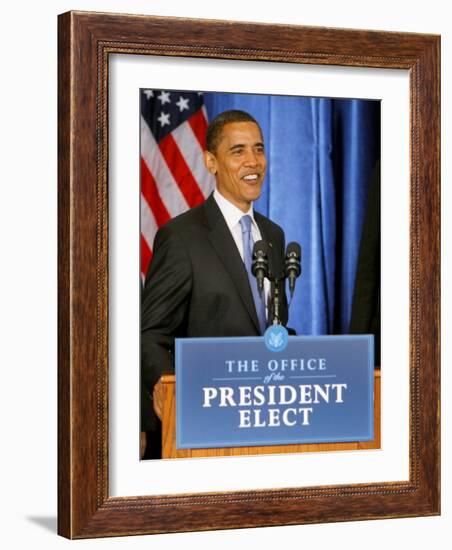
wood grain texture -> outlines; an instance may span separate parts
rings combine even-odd
[[[139,16],[72,12],[59,16],[59,127],[58,136],[59,278],[58,354],[59,438],[59,534],[72,538],[309,523],[439,514],[439,295],[439,211],[440,205],[439,182],[439,78],[440,40],[438,36],[398,33]],[[296,63],[409,69],[410,73],[411,134],[410,282],[410,478],[407,482],[332,486],[151,497],[108,497],[108,154],[108,55],[122,53]]]
[[[196,449],[176,449],[176,394],[175,375],[163,375],[156,389],[159,395],[154,392],[154,402],[157,398],[163,405],[161,418],[162,424],[162,458],[166,459],[175,458],[194,458],[218,456],[232,456],[289,453],[316,452],[324,452],[366,449],[378,449],[381,445],[380,404],[380,370],[376,370],[374,377],[374,416],[375,436],[374,440],[370,441],[339,443],[324,443],[273,445],[246,447],[210,448]]]
[[[70,341],[70,304],[71,300],[70,283],[70,191],[69,187],[71,178],[70,172],[71,128],[70,123],[71,101],[70,68],[70,34],[59,33],[58,40],[58,84],[59,88],[58,101],[58,120],[65,123],[58,126],[58,528],[59,532],[70,533],[70,515],[64,512],[72,508],[71,495],[71,469],[70,438],[71,426],[70,395],[71,350]],[[69,14],[61,16],[61,21],[68,25]]]

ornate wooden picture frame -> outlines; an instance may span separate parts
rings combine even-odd
[[[440,361],[439,357],[440,227],[440,37],[429,35],[305,27],[82,12],[70,12],[59,16],[58,193],[59,222],[58,265],[59,316],[58,321],[58,387],[59,409],[58,532],[67,538],[78,538],[311,523],[440,514]],[[109,286],[108,255],[109,232],[108,181],[108,106],[109,56],[115,54],[166,56],[409,70],[410,88],[410,236],[409,394],[410,409],[409,480],[389,482],[152,496],[110,496],[108,474],[109,454],[108,423],[109,333],[108,308]]]

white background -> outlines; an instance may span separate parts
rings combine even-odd
[[[240,61],[200,60],[117,55],[109,63],[111,81],[109,101],[110,127],[109,201],[113,235],[110,241],[110,340],[109,403],[114,414],[110,416],[110,491],[113,496],[205,492],[335,484],[406,480],[409,476],[408,457],[409,295],[408,287],[409,269],[409,84],[407,71],[374,69],[303,66],[282,64],[252,63]],[[382,99],[382,212],[384,217],[381,239],[383,253],[382,262],[382,362],[384,369],[382,380],[382,450],[339,453],[313,453],[208,459],[137,461],[139,408],[136,397],[139,391],[139,370],[130,367],[139,364],[139,292],[136,267],[139,263],[139,218],[135,215],[139,193],[139,167],[137,162],[139,119],[136,115],[137,90],[141,87],[154,87],[158,89],[181,89],[194,87],[205,90],[216,88],[224,91],[297,94],[312,96],[331,96],[377,98]]]
[[[2,73],[0,110],[2,194],[0,204],[0,226],[2,260],[0,292],[2,373],[0,400],[2,427],[0,489],[3,548],[42,547],[48,549],[81,545],[85,548],[116,546],[135,548],[158,548],[189,545],[199,548],[253,547],[270,548],[283,545],[371,549],[404,544],[415,550],[433,545],[437,548],[449,548],[452,529],[451,494],[451,448],[450,401],[447,396],[451,389],[450,358],[450,301],[447,282],[450,278],[451,191],[446,182],[450,181],[451,161],[445,153],[451,150],[449,93],[452,67],[451,51],[452,25],[446,2],[437,0],[402,3],[386,0],[367,6],[361,1],[343,0],[339,2],[320,0],[308,3],[283,0],[266,5],[256,1],[230,0],[222,4],[215,2],[166,0],[140,1],[73,1],[8,4],[2,8]],[[56,536],[56,388],[57,268],[56,251],[57,233],[56,168],[57,88],[57,14],[71,9],[76,9],[268,22],[435,33],[442,34],[442,101],[443,257],[443,373],[442,516],[438,517],[167,535],[70,542]]]

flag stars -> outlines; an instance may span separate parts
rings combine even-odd
[[[176,104],[179,108],[180,112],[182,112],[186,109],[187,110],[189,110],[189,104],[188,106],[189,100],[188,98],[183,98],[181,95],[179,99],[179,100]]]
[[[169,103],[171,102],[170,97],[170,93],[168,92],[162,91],[158,97],[158,98],[163,106],[165,103]]]
[[[159,121],[162,128],[166,125],[170,125],[170,114],[167,114],[162,111],[160,114],[160,115],[157,120]]]
[[[147,99],[149,100],[154,97],[154,93],[153,90],[144,90],[143,92]]]

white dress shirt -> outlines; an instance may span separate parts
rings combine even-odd
[[[240,223],[240,219],[245,215],[249,215],[252,219],[251,230],[251,235],[254,242],[263,239],[254,217],[253,206],[251,205],[248,212],[244,212],[229,201],[215,188],[213,195],[216,202],[219,207],[239,251],[242,261],[244,261],[243,244],[242,231]],[[268,318],[267,304],[270,291],[270,283],[266,277],[264,283],[265,303],[267,320]]]

